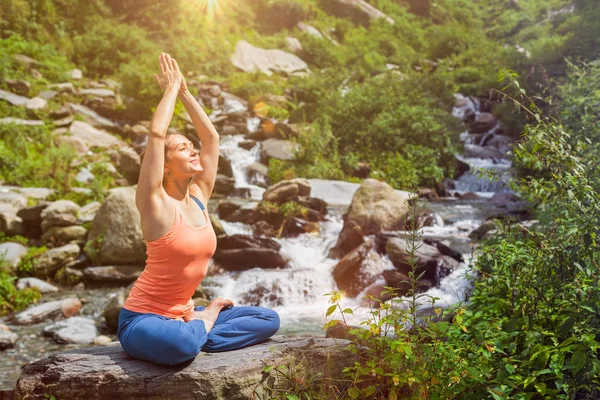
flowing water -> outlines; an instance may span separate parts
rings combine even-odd
[[[290,262],[290,268],[275,270],[254,269],[205,278],[203,285],[211,294],[231,299],[239,305],[251,303],[272,308],[281,316],[281,334],[296,335],[301,334],[324,335],[321,326],[326,322],[325,313],[329,305],[327,294],[337,289],[331,273],[338,261],[327,257],[329,250],[336,242],[343,225],[343,217],[359,184],[313,179],[311,196],[325,200],[329,204],[327,219],[321,225],[321,233],[317,235],[305,234],[295,238],[276,239],[281,245],[281,252]],[[470,171],[455,181],[456,193],[477,192],[483,200],[463,201],[453,197],[436,201],[425,201],[425,206],[437,215],[435,226],[423,228],[422,236],[440,239],[463,254],[466,261],[473,257],[468,234],[480,225],[495,208],[486,199],[495,193],[508,190],[505,183],[478,179],[477,172]],[[57,345],[52,340],[41,336],[41,331],[47,323],[21,327],[5,322],[20,338],[15,348],[3,351],[0,366],[0,390],[13,388],[23,365],[53,352],[83,346],[73,345]],[[250,150],[241,149],[238,144],[246,139],[241,135],[224,137],[221,141],[221,151],[231,162],[236,185],[235,192],[245,197],[242,201],[252,204],[260,200],[265,189],[259,185],[265,181],[247,175],[248,167],[259,160],[260,143]],[[463,301],[468,285],[469,266],[467,262],[441,280],[440,286],[429,290],[428,294],[438,298],[438,305],[446,306]],[[74,294],[86,300],[81,313],[96,319],[101,334],[110,335],[103,321],[102,310],[116,292],[115,288],[89,290]],[[510,170],[510,161],[505,159],[493,160],[464,158],[465,162],[476,168],[506,172]],[[251,234],[251,228],[241,223],[222,222],[227,234]],[[456,118],[462,118],[467,111],[479,113],[479,106],[476,100],[468,98],[464,107],[453,109]],[[386,256],[373,259],[373,268],[379,270],[395,268]],[[368,309],[363,307],[355,310],[355,316],[349,318],[349,324],[357,324],[368,317]],[[360,307],[362,295],[355,298],[342,298],[343,307]],[[52,296],[45,296],[44,301],[67,297],[73,293],[63,291]],[[251,132],[258,129],[258,119],[250,118],[247,125]],[[462,140],[471,144],[472,136],[465,132]],[[488,134],[495,135],[496,127]]]

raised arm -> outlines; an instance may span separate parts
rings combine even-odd
[[[161,53],[160,60],[161,76],[155,75],[156,80],[164,91],[163,97],[157,107],[152,120],[148,137],[148,141],[141,167],[136,194],[136,205],[141,212],[150,211],[153,207],[160,206],[166,197],[162,184],[164,173],[164,150],[166,134],[172,118],[178,93],[183,79],[174,61],[167,54]]]
[[[185,108],[192,120],[199,138],[202,144],[202,148],[200,154],[200,162],[204,170],[194,176],[190,190],[190,194],[194,195],[196,190],[200,190],[203,196],[203,201],[208,202],[213,190],[217,173],[219,154],[219,135],[212,123],[198,102],[188,90],[183,80],[180,92],[179,97]]]

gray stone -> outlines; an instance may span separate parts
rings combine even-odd
[[[49,90],[38,93],[38,96],[46,100],[50,100],[54,98],[58,93],[57,91]]]
[[[295,179],[281,181],[266,190],[263,195],[263,200],[272,202],[283,203],[289,201],[298,196],[310,196],[311,187],[309,181],[300,177]]]
[[[301,147],[300,144],[285,140],[277,139],[269,139],[262,142],[261,157],[261,162],[267,165],[271,158],[284,161],[291,161],[295,159],[295,154],[301,151]]]
[[[0,91],[0,99],[4,100],[15,106],[23,106],[27,104],[28,98],[23,96],[18,95],[7,91],[1,90]]]
[[[31,68],[39,65],[38,61],[28,56],[20,54],[15,54],[14,53],[13,58],[27,68]]]
[[[235,188],[235,179],[233,178],[218,174],[216,178],[214,190],[217,194],[227,195],[231,194]]]
[[[465,144],[464,147],[464,156],[468,158],[496,159],[500,159],[504,157],[504,153],[494,148],[484,147],[476,145],[470,144]]]
[[[94,174],[88,169],[84,167],[85,168],[81,168],[75,177],[75,178],[78,182],[86,184],[89,183],[93,182],[95,178]]]
[[[74,120],[74,117],[72,116],[66,116],[66,117],[54,121],[54,125],[57,127],[66,127],[70,125]]]
[[[292,75],[298,72],[308,72],[308,65],[302,60],[293,54],[277,49],[266,50],[253,46],[245,41],[241,40],[236,44],[236,48],[231,60],[234,66],[246,72],[250,72],[257,70],[271,76],[274,72],[279,73],[283,73],[287,75]]]
[[[95,201],[87,204],[79,209],[79,216],[77,222],[78,223],[91,222],[100,208],[102,203]]]
[[[9,242],[0,243],[0,257],[8,267],[12,269],[16,268],[19,262],[24,255],[27,254],[28,248],[20,243]]]
[[[121,147],[115,152],[113,161],[116,165],[116,169],[124,176],[131,185],[137,184],[139,177],[141,166],[141,162],[140,157],[135,150],[127,146],[125,147]]]
[[[16,287],[22,290],[28,288],[36,288],[42,293],[48,293],[57,292],[60,290],[55,286],[50,284],[40,279],[32,277],[27,277],[25,278],[20,278],[17,282]]]
[[[49,196],[55,192],[55,190],[47,188],[29,187],[22,187],[24,188],[20,187],[14,190],[27,197],[32,198],[39,200],[45,200]]]
[[[51,243],[57,244],[67,243],[75,241],[85,240],[87,234],[87,230],[81,226],[74,225],[65,227],[55,226],[51,227],[44,232],[41,238],[42,242],[46,244]]]
[[[35,274],[40,277],[44,277],[48,276],[51,277],[65,264],[78,258],[80,251],[79,245],[71,243],[57,248],[51,249],[41,255],[34,266]]]
[[[13,208],[18,209],[23,208],[27,206],[27,196],[17,193],[9,189],[1,188],[0,191],[0,203],[8,204],[12,206]]]
[[[74,121],[71,125],[69,130],[72,135],[78,137],[83,140],[86,145],[90,147],[96,147],[107,148],[111,146],[124,147],[128,145],[114,136],[104,131],[97,129],[89,124],[81,121]]]
[[[104,266],[88,267],[84,269],[83,274],[84,280],[87,282],[100,282],[114,284],[120,284],[133,282],[139,277],[144,269],[144,265],[138,266],[131,266],[128,265],[124,266]]]
[[[31,307],[26,310],[21,312],[14,317],[14,322],[19,325],[31,324],[54,318],[59,318],[65,316],[70,317],[78,313],[81,307],[81,303],[79,299],[75,297],[61,300],[52,301]]]
[[[5,81],[11,91],[20,95],[27,95],[31,87],[30,83],[24,80],[17,80],[7,79]]]
[[[374,249],[374,245],[373,241],[367,241],[349,253],[340,260],[334,269],[332,274],[339,288],[348,296],[354,298],[375,281],[381,274],[384,268],[384,264],[380,256]]]
[[[43,333],[46,336],[52,337],[57,343],[62,344],[72,343],[81,344],[89,344],[93,342],[98,333],[94,320],[83,317],[72,317],[67,319],[56,322],[44,328]]]
[[[14,347],[18,339],[18,335],[10,331],[10,330],[6,325],[0,324],[0,351],[3,350]]]
[[[45,122],[38,120],[26,120],[10,117],[6,117],[4,118],[0,118],[0,124],[14,124],[18,125],[35,126],[43,126]]]
[[[394,20],[364,0],[322,0],[322,6],[326,12],[341,18],[348,18],[364,26],[367,26],[375,20],[383,19],[390,24],[394,24]]]
[[[116,124],[112,121],[106,118],[101,116],[97,113],[89,108],[79,104],[69,104],[73,112],[82,116],[87,119],[88,122],[95,127],[103,128],[112,129],[116,128]]]
[[[50,84],[47,88],[51,90],[55,90],[59,92],[66,92],[73,93],[75,90],[74,85],[70,82],[67,82],[63,83]]]
[[[80,207],[72,201],[68,200],[60,200],[53,202],[41,212],[42,224],[42,232],[53,226],[67,226],[74,225],[77,220],[77,214]]]
[[[69,146],[73,148],[79,155],[85,155],[90,151],[84,140],[78,137],[74,136],[59,136],[54,137],[54,142],[59,146]]]
[[[3,210],[0,207],[0,233],[10,236],[18,235],[22,235],[24,232],[23,222],[21,218],[16,215],[15,211]]]
[[[109,89],[96,88],[92,88],[90,89],[80,89],[79,93],[84,95],[88,95],[102,97],[115,97],[115,95],[114,91]]]
[[[113,400],[148,399],[176,399],[180,400],[213,399],[246,400],[269,397],[263,385],[275,379],[275,372],[268,373],[262,372],[265,365],[286,365],[292,368],[298,367],[299,360],[310,360],[311,373],[342,377],[342,369],[348,365],[352,365],[356,357],[346,349],[349,341],[337,339],[275,336],[263,343],[237,350],[215,354],[201,353],[190,363],[175,367],[163,366],[133,359],[124,353],[118,343],[110,345],[55,354],[25,366],[15,390],[15,397],[33,400],[42,400],[46,394],[62,399],[76,399],[97,400],[109,398]]]
[[[79,69],[74,69],[68,72],[73,80],[81,80],[83,77],[83,72]]]
[[[300,42],[297,38],[293,37],[287,37],[285,40],[287,48],[291,51],[291,52],[296,53],[302,50],[302,46]]]
[[[130,290],[129,288],[127,289],[122,289],[115,293],[103,311],[103,315],[107,326],[111,329],[113,333],[117,332],[118,325],[119,315],[129,294]]]
[[[146,260],[146,246],[141,229],[140,215],[135,204],[135,189],[131,187],[120,187],[112,190],[96,214],[91,226],[85,252],[98,265],[144,265]]]
[[[40,97],[36,97],[27,101],[26,106],[27,110],[41,110],[47,107],[47,101],[44,99]]]

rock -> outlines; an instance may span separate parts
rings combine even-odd
[[[495,127],[498,122],[496,118],[490,113],[485,112],[481,112],[476,118],[470,125],[469,130],[470,133],[485,133]]]
[[[89,149],[84,140],[78,137],[74,136],[58,136],[54,138],[54,142],[59,146],[69,146],[73,148],[79,155],[88,155]]]
[[[72,317],[67,319],[56,322],[44,328],[43,332],[44,336],[52,337],[59,344],[65,343],[88,344],[92,343],[98,334],[98,333],[94,320],[83,317]]]
[[[231,201],[221,201],[218,206],[217,209],[218,214],[220,218],[225,220],[228,216],[232,215],[236,210],[240,209],[241,206],[242,205]]]
[[[137,124],[132,127],[128,125],[125,126],[125,129],[124,134],[132,140],[135,141],[139,140],[149,134],[149,129],[145,126],[141,124]]]
[[[229,136],[238,135],[239,133],[236,127],[232,125],[228,125],[226,124],[219,130],[219,134],[222,136]]]
[[[120,289],[111,299],[104,309],[103,314],[105,320],[107,325],[113,333],[117,333],[119,315],[129,294],[130,289]]]
[[[274,73],[282,73],[289,76],[300,72],[305,74],[308,70],[308,65],[298,57],[293,54],[277,49],[267,50],[255,47],[245,41],[241,40],[236,45],[235,51],[231,58],[232,65],[246,72],[251,72],[255,70],[259,70],[267,75],[271,75]]]
[[[93,201],[80,208],[78,214],[78,218],[77,223],[80,224],[93,221],[94,217],[100,208],[102,203],[95,201]]]
[[[43,126],[44,122],[43,121],[35,120],[26,120],[15,118],[9,117],[5,117],[7,118],[0,118],[0,124],[13,124],[17,125],[34,126]]]
[[[505,155],[497,149],[470,144],[466,144],[464,147],[464,156],[470,158],[495,159],[502,159]]]
[[[112,342],[112,339],[107,336],[103,335],[101,335],[94,338],[93,343],[94,345],[98,346],[102,346],[107,345]]]
[[[494,231],[495,231],[496,227],[493,221],[487,221],[474,230],[469,234],[469,238],[472,240],[478,241],[483,239],[487,237]]]
[[[51,277],[65,264],[78,258],[80,251],[78,244],[68,244],[63,246],[49,250],[42,254],[37,260],[37,262],[34,267],[35,274],[39,277]]]
[[[42,230],[44,231],[53,226],[67,226],[74,225],[77,220],[77,215],[79,207],[75,202],[68,200],[60,200],[53,202],[49,205],[41,212],[42,226]]]
[[[362,241],[363,236],[376,234],[382,231],[391,231],[400,229],[404,227],[409,209],[407,202],[410,195],[397,192],[390,186],[374,179],[366,179],[355,193],[344,222],[344,226],[336,244],[331,253],[332,256],[342,256],[346,254]]]
[[[222,91],[220,95],[222,114],[228,118],[228,121],[235,122],[236,120],[245,121],[247,117],[248,104],[246,100],[227,92]]]
[[[361,306],[368,307],[376,308],[380,308],[382,303],[394,298],[401,296],[399,290],[393,289],[386,289],[387,285],[380,283],[375,282],[368,286],[364,291],[365,292],[361,299]]]
[[[75,69],[68,71],[68,73],[71,77],[71,79],[76,80],[81,80],[83,77],[83,72],[79,69]]]
[[[41,238],[43,243],[48,244],[48,243],[59,244],[63,244],[75,241],[85,240],[87,233],[87,229],[81,226],[73,225],[74,226],[63,227],[59,227],[55,226],[51,227],[43,233]]]
[[[267,201],[279,203],[283,203],[289,201],[298,196],[309,196],[311,189],[310,183],[306,179],[300,178],[281,181],[266,190],[263,195],[263,201]]]
[[[447,275],[458,267],[460,263],[452,257],[442,254],[437,247],[424,243],[417,243],[417,248],[415,251],[415,262],[417,267],[416,272],[417,276],[424,271],[422,279],[432,281],[434,286],[438,285],[441,278]],[[407,249],[409,245],[404,238],[395,237],[388,240],[385,248],[390,260],[399,271],[406,276],[411,270],[411,261],[409,253]]]
[[[281,233],[281,237],[295,237],[301,234],[305,234],[306,233],[314,235],[319,235],[321,231],[319,223],[307,221],[303,219],[296,217],[287,219],[285,224]]]
[[[261,157],[261,162],[267,166],[271,158],[284,161],[294,161],[296,153],[301,152],[302,148],[300,144],[285,140],[279,139],[269,139],[262,142]]]
[[[0,232],[8,236],[22,235],[24,232],[24,228],[23,223],[21,218],[16,215],[14,209],[10,210],[4,210],[0,209]]]
[[[0,190],[0,203],[8,204],[17,209],[25,208],[27,205],[27,196],[15,192],[9,191]]]
[[[29,99],[26,97],[15,94],[7,91],[1,90],[0,91],[0,99],[4,100],[15,106],[22,106],[26,105]]]
[[[10,329],[5,324],[0,324],[0,351],[3,350],[14,347],[18,339],[18,335],[10,331]]]
[[[459,196],[461,200],[466,200],[470,201],[479,200],[482,198],[480,196],[472,192],[468,192],[464,193]]]
[[[21,325],[31,324],[54,318],[63,316],[70,317],[78,313],[81,307],[81,301],[75,297],[55,301],[47,302],[30,308],[16,315],[14,318],[14,323]]]
[[[57,127],[66,127],[70,126],[73,121],[74,121],[74,117],[72,116],[67,116],[67,117],[60,119],[54,121],[54,125]]]
[[[316,28],[301,21],[297,24],[298,29],[299,29],[303,32],[320,39],[324,39],[324,37],[320,31]]]
[[[13,54],[13,59],[20,63],[26,68],[30,68],[35,67],[39,65],[38,61],[28,56],[27,56],[20,54]]]
[[[74,85],[70,82],[66,82],[62,83],[50,84],[47,88],[51,90],[55,90],[62,93],[74,93],[75,89]]]
[[[256,146],[256,141],[252,140],[246,140],[241,142],[237,145],[241,148],[246,149],[244,150],[249,150]]]
[[[211,221],[211,224],[214,230],[217,237],[225,234],[225,231],[220,220],[214,215],[209,213],[209,217]]]
[[[105,128],[111,130],[116,130],[117,128],[116,124],[112,121],[100,115],[94,111],[82,105],[78,104],[69,104],[73,112],[82,116],[88,121],[88,123],[97,128]],[[84,123],[80,121],[76,121],[76,122]]]
[[[343,19],[350,19],[355,22],[364,26],[369,26],[372,21],[383,19],[387,22],[393,25],[394,24],[394,20],[364,0],[322,0],[321,3],[324,10],[328,13]]]
[[[337,284],[339,289],[343,291],[349,297],[354,298],[368,286],[374,282],[383,271],[383,264],[381,256],[374,251],[374,242],[369,240],[349,253],[339,261],[333,271],[333,277]]]
[[[237,350],[213,354],[200,353],[195,360],[177,367],[163,366],[133,359],[124,353],[118,343],[104,346],[58,353],[25,366],[15,390],[15,397],[36,400],[43,400],[46,394],[61,399],[76,399],[97,400],[102,399],[121,400],[138,398],[191,400],[196,399],[225,399],[248,400],[261,396],[267,397],[262,388],[261,381],[276,379],[263,371],[264,365],[285,365],[296,368],[298,360],[310,360],[312,373],[330,376],[341,376],[343,367],[354,361],[355,356],[346,349],[347,341],[333,339],[274,336],[264,343]]]
[[[115,97],[115,94],[113,90],[101,88],[88,88],[84,89],[80,89],[78,93],[83,95],[90,96],[95,96],[103,98],[106,97]]]
[[[504,154],[510,150],[512,146],[514,140],[507,136],[494,134],[496,135],[490,135],[488,140],[483,144],[489,147],[496,149]]]
[[[83,274],[84,280],[87,282],[115,284],[126,284],[135,281],[141,274],[144,269],[144,266],[135,266],[124,265],[120,266],[106,266],[88,267],[84,269]]]
[[[431,5],[430,2],[432,0],[410,0],[410,12],[416,15],[423,17],[429,17],[429,13]]]
[[[95,177],[94,175],[89,169],[85,168],[81,168],[75,177],[75,181],[76,180],[81,183],[88,184],[94,181]]]
[[[51,90],[46,90],[48,91],[43,91],[38,94],[38,96],[46,100],[50,100],[54,98],[58,95],[58,92]]]
[[[233,171],[231,163],[232,162],[225,157],[220,155],[218,162],[218,172],[216,173],[226,176],[226,177],[233,178]]]
[[[140,216],[135,204],[135,189],[131,187],[119,187],[111,190],[109,195],[101,206],[92,222],[87,242],[84,250],[87,256],[98,265],[145,265],[146,257],[146,246],[141,229]]]
[[[40,97],[36,97],[27,101],[26,106],[27,110],[41,110],[47,107],[47,101],[44,99]]]
[[[28,248],[20,243],[9,242],[0,243],[0,256],[4,261],[4,262],[10,269],[14,270],[17,266],[23,256],[28,253]]]
[[[141,167],[141,162],[140,157],[135,150],[130,147],[120,147],[111,156],[111,158],[119,172],[126,178],[130,185],[137,184]]]
[[[43,78],[43,74],[36,69],[33,69],[33,67],[30,71],[31,75],[34,79],[39,80]]]
[[[249,179],[250,183],[260,186],[266,186],[268,179],[268,167],[263,164],[259,163],[254,163],[247,167],[246,171],[248,179]]]
[[[28,288],[36,288],[43,294],[47,293],[58,292],[59,290],[57,287],[37,278],[31,277],[26,278],[20,278],[17,282],[16,287],[21,290]]]
[[[226,250],[231,249],[254,248],[266,248],[280,251],[281,245],[272,239],[251,237],[252,236],[237,234],[235,235],[228,236],[219,240],[218,247],[220,249]]]
[[[224,268],[233,271],[238,271],[250,269],[255,267],[268,269],[273,268],[282,268],[287,266],[287,262],[279,252],[279,249],[254,247],[234,248],[220,241],[216,252],[213,258]],[[230,243],[233,240],[232,237],[228,237]],[[258,240],[264,241],[263,238]],[[236,236],[243,236],[241,235],[233,235]]]
[[[128,145],[114,136],[104,131],[95,128],[87,123],[75,120],[70,126],[69,131],[72,135],[81,139],[89,147],[94,147],[107,148],[111,146],[117,146],[118,148],[127,147]]]
[[[300,42],[297,38],[293,37],[286,37],[285,42],[287,47],[290,52],[296,53],[302,50],[302,46]]]
[[[235,188],[235,179],[233,178],[218,174],[216,178],[214,189],[216,193],[224,195],[228,195],[232,193]]]
[[[10,90],[14,93],[21,95],[26,96],[31,88],[31,87],[30,83],[24,80],[18,80],[6,79],[5,81]]]

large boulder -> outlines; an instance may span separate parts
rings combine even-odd
[[[111,158],[117,169],[126,179],[131,185],[137,184],[141,167],[141,162],[140,157],[133,148],[127,146],[125,147],[121,147],[115,152],[111,154]]]
[[[72,201],[68,200],[59,200],[52,203],[43,209],[40,214],[42,221],[41,223],[42,231],[46,231],[51,227],[61,227],[74,225],[77,220],[77,214],[80,207]]]
[[[116,137],[85,122],[75,120],[70,126],[69,131],[72,135],[81,139],[85,145],[91,148],[92,147],[108,148],[112,146],[115,146],[119,148],[128,146],[127,144]]]
[[[93,260],[96,265],[145,265],[146,257],[146,246],[141,229],[140,215],[135,205],[135,189],[131,187],[120,187],[112,190],[96,214],[90,228],[88,239],[84,250],[89,258]]]
[[[275,159],[285,161],[291,161],[295,159],[295,155],[302,150],[300,144],[285,140],[279,139],[268,139],[263,142],[260,157],[262,163],[268,165],[270,159]]]
[[[404,227],[409,209],[408,202],[410,195],[396,191],[386,183],[371,179],[366,179],[355,193],[345,219],[344,224],[336,245],[331,252],[332,256],[342,257],[362,243],[364,236],[376,234],[382,231],[391,231],[400,229]]]
[[[263,200],[278,203],[283,203],[292,200],[298,196],[309,196],[311,189],[310,184],[306,179],[300,178],[281,181],[266,190],[263,195]]]
[[[394,20],[364,0],[321,0],[321,4],[326,12],[340,18],[350,19],[356,23],[367,26],[372,22],[376,20],[383,19],[390,24],[394,24]]]
[[[98,334],[97,328],[93,319],[82,317],[72,317],[67,319],[59,321],[45,327],[42,333],[46,336],[52,337],[56,342],[61,344],[65,343],[88,344],[92,343]]]
[[[22,257],[26,255],[28,251],[27,247],[19,243],[9,242],[0,243],[0,258],[3,259],[5,264],[12,270],[16,269]]]
[[[260,268],[282,268],[287,266],[287,262],[283,256],[279,253],[280,245],[273,240],[264,238],[255,238],[245,235],[233,235],[220,239],[214,258],[220,266],[228,270],[237,271],[245,270],[257,267]]]
[[[144,265],[138,266],[106,266],[88,267],[83,270],[83,277],[86,282],[91,283],[99,283],[116,285],[125,284],[135,281],[141,274],[144,269]]]
[[[34,270],[37,277],[53,277],[59,269],[68,263],[78,258],[80,253],[80,247],[76,244],[72,243],[63,246],[51,249],[41,254],[34,266]]]
[[[472,133],[485,133],[492,129],[498,122],[496,118],[493,114],[485,112],[480,112],[476,117],[474,121],[470,125],[468,130]]]
[[[381,257],[374,249],[374,242],[369,240],[349,253],[339,261],[333,271],[333,277],[337,284],[339,289],[345,292],[348,297],[355,297],[371,284],[380,276],[384,269]]]
[[[117,344],[58,353],[25,366],[16,386],[15,397],[19,399],[41,400],[51,396],[61,399],[112,400],[147,399],[176,399],[180,400],[213,399],[226,399],[247,400],[269,396],[264,387],[275,378],[276,372],[267,373],[262,371],[265,365],[287,365],[296,369],[299,360],[308,360],[312,372],[334,376],[341,376],[343,367],[353,362],[355,356],[345,349],[348,341],[320,338],[292,338],[276,336],[264,343],[237,350],[214,354],[200,353],[192,362],[172,367],[157,365],[133,359],[124,353],[121,347]]]
[[[308,70],[308,66],[305,62],[295,55],[278,49],[265,50],[254,46],[245,41],[241,40],[236,45],[235,51],[231,58],[233,65],[245,72],[251,72],[257,70],[267,75],[271,75],[274,73],[282,73],[286,75],[293,75],[299,73],[306,73]]]
[[[103,311],[103,315],[107,326],[115,333],[117,333],[119,316],[122,309],[128,296],[130,291],[130,287],[128,288],[119,290],[111,299]]]

